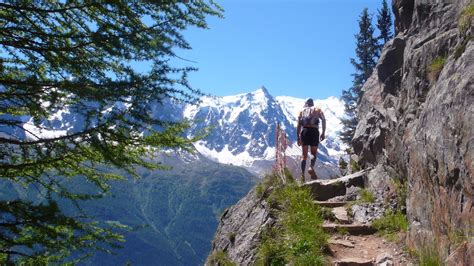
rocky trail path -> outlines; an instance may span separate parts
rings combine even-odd
[[[351,215],[348,211],[349,207],[353,201],[347,200],[349,191],[354,189],[350,187],[364,188],[364,183],[365,174],[362,172],[352,175],[332,180],[316,180],[303,184],[303,186],[309,186],[315,199],[315,203],[330,210],[332,214],[328,216],[323,225],[324,229],[331,234],[329,241],[330,265],[342,266],[375,265],[410,265],[411,261],[401,245],[387,240],[383,237],[377,234],[377,230],[368,222],[354,221]]]

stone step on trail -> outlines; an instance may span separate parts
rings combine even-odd
[[[334,202],[322,201],[314,201],[314,203],[320,205],[322,207],[332,208],[345,206],[346,205],[350,203],[350,201],[338,201]]]
[[[369,224],[344,224],[328,223],[324,223],[322,227],[323,227],[323,229],[330,233],[346,232],[351,235],[369,235],[374,234],[377,230],[374,228]]]
[[[333,265],[336,266],[371,266],[376,264],[371,260],[369,259],[353,258],[346,258],[344,259],[338,260],[333,262]]]
[[[366,169],[359,172],[349,175],[335,179],[325,180],[316,180],[305,183],[300,186],[308,187],[311,191],[313,198],[318,201],[325,201],[332,198],[345,195],[347,188],[354,186],[357,187],[364,188],[368,178],[367,174],[369,169]]]
[[[333,213],[336,220],[341,224],[349,224],[352,222],[347,213],[347,211],[345,207],[334,207],[336,208],[332,208],[332,213]]]

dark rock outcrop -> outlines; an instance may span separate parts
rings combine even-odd
[[[317,180],[306,183],[302,186],[309,187],[314,199],[320,201],[325,201],[338,196],[344,196],[349,188],[356,187],[364,187],[364,185],[367,181],[367,171],[365,170],[350,175],[335,179],[327,180]]]
[[[270,209],[267,202],[259,197],[256,192],[256,188],[254,188],[243,198],[235,205],[224,212],[222,216],[212,244],[212,252],[223,251],[229,260],[240,265],[250,265],[254,264],[257,258],[257,251],[260,240],[260,236],[264,227],[273,225],[275,221],[270,214]],[[208,260],[205,265],[211,265]]]
[[[474,182],[473,178],[474,164],[473,150],[474,144],[474,53],[472,19],[466,30],[459,26],[460,15],[467,6],[473,3],[469,0],[447,1],[423,0],[393,0],[393,8],[395,15],[396,37],[385,45],[376,69],[363,88],[364,93],[359,109],[359,122],[354,139],[354,149],[360,159],[359,164],[373,167],[377,174],[369,174],[368,185],[382,193],[389,187],[389,179],[396,178],[408,182],[407,214],[410,224],[408,241],[411,246],[420,247],[430,242],[436,243],[443,257],[452,257],[454,253],[467,265],[473,265],[474,249],[473,233],[474,219]],[[461,235],[465,244],[460,246],[452,235]],[[438,67],[433,66],[438,57]]]

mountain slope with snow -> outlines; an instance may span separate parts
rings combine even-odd
[[[191,129],[191,135],[195,134],[207,126],[212,128],[209,135],[195,145],[198,151],[206,157],[221,163],[243,166],[256,173],[263,173],[269,171],[274,159],[275,149],[275,137],[276,125],[279,123],[288,135],[290,143],[286,153],[291,164],[298,164],[302,149],[296,145],[296,116],[304,104],[304,99],[285,96],[272,97],[264,86],[255,91],[248,93],[222,97],[203,97],[200,106],[185,106],[183,113],[183,117],[197,122]],[[344,153],[344,146],[338,139],[338,135],[342,127],[340,120],[344,112],[343,102],[334,97],[323,100],[315,100],[315,105],[319,106],[325,114],[327,120],[326,139],[320,144],[318,154],[319,163],[316,167],[325,168],[323,175],[328,176],[338,175],[337,161]]]

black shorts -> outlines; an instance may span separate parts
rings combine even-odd
[[[302,145],[305,145],[318,146],[319,142],[319,133],[318,128],[303,128],[302,132],[301,133],[301,137]]]

